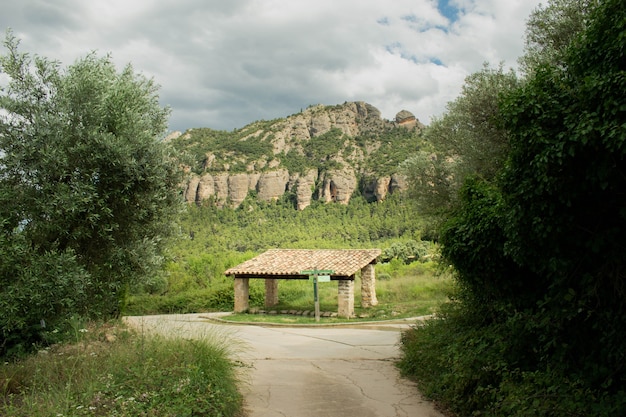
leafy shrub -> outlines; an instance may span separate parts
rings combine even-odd
[[[208,288],[191,290],[171,294],[157,295],[139,295],[131,296],[125,311],[126,315],[137,315],[171,313],[192,313],[214,311],[232,311],[234,304],[234,287],[231,280],[225,280],[217,285],[217,283]],[[250,285],[250,303],[253,305],[262,305],[264,301],[264,289],[258,286]]]
[[[398,365],[404,374],[415,378],[424,394],[442,404],[458,415],[510,416],[515,417],[538,416],[608,416],[622,415],[626,409],[626,396],[623,391],[596,387],[568,369],[567,365],[556,362],[547,362],[538,366],[534,352],[541,341],[541,334],[527,324],[534,321],[532,314],[524,312],[512,317],[504,315],[497,319],[487,318],[479,311],[472,311],[460,303],[452,303],[444,306],[437,317],[402,334],[401,345],[403,357]]]
[[[388,262],[394,259],[398,259],[406,264],[422,259],[428,254],[432,244],[431,242],[409,240],[405,242],[395,242],[389,247],[383,250],[380,259],[383,262]]]
[[[78,263],[74,254],[69,250],[64,252],[56,251],[38,254],[27,244],[20,233],[8,238],[0,232],[0,309],[3,313],[0,317],[0,332],[3,341],[0,345],[0,357],[18,355],[29,351],[39,344],[45,341],[46,330],[67,328],[70,318],[76,315],[86,313],[90,301],[87,295],[91,284],[89,276]]]

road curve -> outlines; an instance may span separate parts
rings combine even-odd
[[[230,347],[234,359],[242,364],[243,392],[247,417],[444,417],[430,402],[423,399],[412,382],[400,377],[395,362],[399,354],[398,342],[401,330],[407,328],[409,324],[370,325],[323,327],[299,327],[236,325],[223,325],[211,320],[216,315],[198,314],[125,317],[126,321],[137,329],[188,338],[208,336],[222,341]]]

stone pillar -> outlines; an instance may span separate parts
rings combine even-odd
[[[237,313],[246,312],[249,308],[249,278],[234,278],[234,312]]]
[[[364,308],[375,306],[378,304],[376,293],[375,282],[375,269],[373,264],[369,264],[362,268],[361,273],[361,306]]]
[[[354,280],[338,280],[338,316],[340,317],[349,318],[354,316]]]
[[[277,305],[279,300],[278,297],[278,279],[265,279],[265,307],[271,307]]]

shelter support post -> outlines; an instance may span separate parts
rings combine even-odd
[[[338,316],[340,317],[349,318],[354,316],[354,280],[338,280]]]
[[[239,313],[248,311],[249,307],[249,278],[234,278],[234,312]]]
[[[378,302],[376,293],[375,276],[375,268],[373,264],[369,264],[361,269],[361,305],[363,308],[367,308],[378,305]]]
[[[265,279],[265,307],[272,307],[278,304],[279,299],[278,298],[278,279]]]

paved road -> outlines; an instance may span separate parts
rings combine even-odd
[[[200,337],[207,334],[220,338],[230,345],[235,346],[234,359],[241,361],[245,370],[243,391],[248,417],[343,417],[347,416],[370,417],[443,417],[430,403],[422,399],[414,384],[400,377],[394,362],[399,354],[398,342],[401,330],[409,326],[405,324],[343,327],[267,327],[243,325],[223,325],[207,320],[206,314],[151,316],[126,318],[130,323],[147,331],[155,331],[187,337]]]

